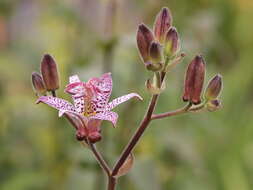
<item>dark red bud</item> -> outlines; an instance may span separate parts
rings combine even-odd
[[[180,44],[179,40],[178,33],[175,27],[171,27],[166,34],[165,40],[165,44],[164,48],[165,48],[164,50],[166,55],[168,56],[172,56],[176,54],[179,50],[180,49],[180,45],[178,44]]]
[[[35,92],[39,94],[44,94],[46,93],[46,89],[42,78],[40,74],[36,72],[33,72],[32,75],[32,84]]]
[[[160,43],[164,43],[166,33],[171,26],[172,24],[172,17],[170,12],[168,8],[164,7],[158,14],[155,21],[154,26],[154,33],[155,37]]]
[[[200,56],[196,56],[188,66],[185,78],[184,91],[183,100],[185,101],[189,101],[194,104],[199,104],[201,101],[201,94],[203,86],[205,75],[205,64],[203,58]]]
[[[45,54],[43,58],[41,64],[41,71],[43,79],[45,85],[47,90],[49,91],[53,91],[59,88],[59,78],[58,73],[57,66],[53,58],[53,57],[48,54]]]
[[[149,61],[149,51],[150,45],[154,39],[152,32],[149,29],[145,24],[140,24],[138,28],[137,35],[137,44],[139,51],[144,63],[148,61]]]
[[[205,97],[207,100],[211,100],[216,99],[219,95],[221,91],[222,87],[222,76],[218,74],[219,75],[217,75],[210,80],[206,89],[205,93]]]

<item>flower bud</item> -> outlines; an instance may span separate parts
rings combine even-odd
[[[219,95],[221,91],[222,87],[222,76],[218,74],[219,75],[217,75],[210,80],[207,87],[205,92],[205,96],[206,100],[211,100],[216,99]]]
[[[172,17],[170,12],[168,8],[164,7],[158,14],[155,21],[154,28],[154,33],[155,37],[161,44],[164,43],[166,33],[171,26],[172,24]]]
[[[220,109],[221,105],[221,102],[219,100],[215,99],[213,100],[211,100],[207,102],[206,106],[207,110],[211,112],[216,111],[219,109]]]
[[[160,44],[156,42],[152,42],[149,49],[149,53],[152,63],[158,63],[162,62],[162,51],[161,46]]]
[[[200,56],[196,56],[188,66],[185,78],[184,91],[183,100],[185,101],[189,101],[194,104],[198,104],[201,102],[201,98],[200,98],[203,86],[205,74],[205,64],[203,58]]]
[[[180,44],[179,40],[180,42],[177,31],[175,27],[171,27],[166,34],[165,40],[164,51],[165,55],[169,56],[173,56],[179,51],[180,47],[179,42]]]
[[[59,78],[57,68],[57,66],[53,58],[53,57],[48,54],[45,54],[43,58],[41,64],[41,71],[43,79],[45,86],[48,91],[53,91],[59,88]]]
[[[144,63],[148,62],[150,58],[149,55],[149,51],[150,45],[154,39],[152,32],[149,29],[145,24],[140,24],[138,28],[137,35],[137,44],[139,51]]]
[[[33,72],[32,75],[32,84],[35,92],[39,94],[43,94],[43,96],[46,92],[46,89],[42,78],[40,74],[36,72]]]

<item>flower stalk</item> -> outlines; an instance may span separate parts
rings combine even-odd
[[[81,142],[84,147],[89,148],[102,169],[107,176],[108,180],[107,190],[115,190],[118,178],[128,173],[132,167],[134,160],[133,151],[151,122],[151,121],[202,110],[215,111],[219,109],[221,102],[218,98],[222,88],[222,79],[221,75],[216,75],[209,83],[203,96],[202,91],[204,85],[205,73],[205,64],[202,56],[196,56],[188,66],[185,77],[183,101],[189,102],[185,106],[176,110],[162,113],[155,114],[155,109],[160,95],[165,88],[165,81],[166,75],[171,69],[182,61],[185,55],[184,53],[180,53],[180,40],[176,28],[172,26],[172,17],[169,9],[163,8],[156,17],[153,32],[144,24],[139,25],[137,33],[137,44],[142,61],[146,69],[154,75],[152,82],[149,78],[146,83],[147,91],[151,93],[151,98],[144,116],[138,127],[123,150],[113,168],[110,167],[100,152],[96,147],[95,143],[99,142],[102,138],[101,130],[100,128],[102,121],[106,120],[112,123],[113,127],[117,127],[118,113],[110,111],[120,104],[134,98],[142,100],[141,96],[136,93],[130,93],[115,99],[109,102],[112,91],[112,78],[110,73],[106,73],[99,77],[94,77],[86,82],[82,82],[76,74],[69,78],[69,82],[64,91],[72,96],[73,104],[63,99],[56,97],[56,91],[59,87],[59,78],[56,64],[53,58],[48,54],[43,57],[41,64],[41,71],[42,77],[37,73],[32,73],[32,82],[35,90],[43,95],[38,98],[37,103],[42,102],[59,111],[59,116],[65,116],[69,121],[76,131],[76,139]],[[52,96],[46,95],[46,91],[51,92]]]

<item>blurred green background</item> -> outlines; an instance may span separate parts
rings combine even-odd
[[[100,190],[104,189],[105,179],[92,154],[75,140],[75,132],[65,118],[59,118],[55,110],[44,105],[35,105],[36,97],[32,89],[30,79],[32,71],[39,71],[40,61],[44,53],[49,53],[55,57],[60,71],[62,88],[57,92],[60,97],[71,99],[63,91],[70,74],[79,74],[82,80],[110,71],[113,77],[114,85],[112,98],[131,92],[136,92],[144,96],[144,102],[139,102],[132,100],[116,108],[119,115],[118,128],[113,129],[108,122],[103,122],[103,140],[97,144],[111,165],[116,161],[117,157],[142,118],[150,96],[145,90],[144,82],[152,74],[145,70],[139,57],[135,39],[136,30],[139,23],[144,22],[151,27],[157,13],[165,5],[171,9],[174,19],[174,24],[179,31],[183,50],[187,55],[186,59],[167,76],[167,91],[161,95],[156,112],[162,112],[178,108],[184,105],[181,99],[184,75],[187,64],[197,53],[203,54],[207,63],[207,80],[219,71],[224,77],[224,89],[221,96],[223,107],[220,111],[209,113],[189,114],[167,119],[154,121],[134,152],[136,160],[134,167],[128,175],[120,179],[118,190],[253,190],[253,36],[253,0],[247,0],[89,0],[0,0],[0,190],[34,190],[55,189],[66,190],[73,189]]]

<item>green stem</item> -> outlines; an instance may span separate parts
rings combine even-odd
[[[156,78],[156,84],[158,88],[161,88],[161,77],[160,72],[155,72]]]

